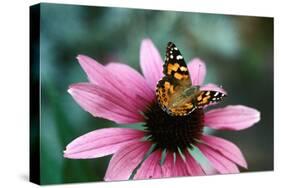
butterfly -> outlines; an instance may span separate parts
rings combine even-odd
[[[193,85],[190,77],[189,71],[184,59],[179,50],[174,43],[170,42],[167,44],[165,60],[163,67],[163,71],[164,77],[158,81],[156,89],[156,96],[159,104],[163,111],[167,112],[170,116],[184,116],[188,115],[198,108],[201,108],[206,105],[217,102],[221,101],[225,94],[221,92],[217,91],[201,91],[199,86]]]

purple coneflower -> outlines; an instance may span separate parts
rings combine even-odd
[[[155,88],[157,83],[162,77],[162,68],[163,62],[158,51],[149,38],[142,41],[140,52],[140,63],[143,76],[127,65],[118,63],[110,63],[104,66],[93,59],[84,55],[79,55],[77,59],[88,77],[89,83],[77,83],[70,86],[68,91],[79,105],[94,116],[110,120],[120,124],[130,124],[143,122],[143,131],[129,128],[105,128],[88,133],[72,141],[66,148],[63,155],[67,158],[80,159],[95,158],[113,154],[104,178],[106,181],[135,179],[159,178],[164,177],[189,176],[205,175],[207,171],[204,165],[198,161],[190,151],[196,148],[205,156],[211,166],[219,173],[239,173],[238,165],[247,169],[247,164],[239,148],[228,140],[204,134],[203,130],[204,126],[214,129],[222,130],[241,130],[252,126],[260,120],[260,113],[256,109],[241,105],[234,105],[207,111],[203,109],[197,109],[189,115],[181,117],[169,115],[160,108],[155,97]],[[202,85],[206,72],[205,64],[198,58],[189,62],[188,67],[193,84],[198,85],[205,89],[226,92],[214,84]]]

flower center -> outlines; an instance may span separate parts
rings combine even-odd
[[[156,147],[163,149],[166,149],[173,152],[177,152],[179,147],[179,149],[192,148],[192,145],[196,144],[201,137],[204,125],[204,113],[202,109],[197,109],[187,116],[171,116],[169,115],[161,109],[157,102],[154,102],[150,107],[144,114],[146,119],[146,123],[145,126],[147,131],[147,135],[149,140],[156,144]]]

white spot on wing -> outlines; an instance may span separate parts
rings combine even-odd
[[[170,58],[173,59],[173,55],[170,55]]]
[[[181,71],[187,71],[187,68],[182,66],[180,68]]]
[[[177,60],[183,59],[184,58],[180,55],[179,55],[175,58],[177,58]]]

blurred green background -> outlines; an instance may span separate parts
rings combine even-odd
[[[165,48],[168,41],[172,41],[180,48],[183,55],[187,61],[194,57],[199,57],[205,61],[207,66],[207,77],[205,83],[212,82],[221,85],[227,90],[229,95],[221,106],[232,104],[241,104],[256,108],[261,111],[261,121],[252,128],[242,131],[221,131],[212,133],[232,141],[239,146],[246,158],[249,167],[248,171],[261,171],[273,169],[273,18],[194,13],[189,13],[170,11],[158,11],[118,8],[113,8],[49,4],[41,4],[41,34],[40,38],[42,98],[41,113],[41,178],[42,184],[53,184],[70,182],[93,181],[102,181],[111,156],[88,160],[72,160],[63,158],[63,151],[66,145],[75,138],[93,130],[108,127],[117,127],[117,125],[109,121],[93,117],[88,113],[82,110],[67,92],[68,86],[73,83],[87,81],[86,76],[77,62],[76,55],[81,54],[89,55],[102,63],[106,63],[110,61],[118,61],[128,64],[140,72],[139,59],[139,52],[141,40],[148,37],[152,39],[164,58]]]

